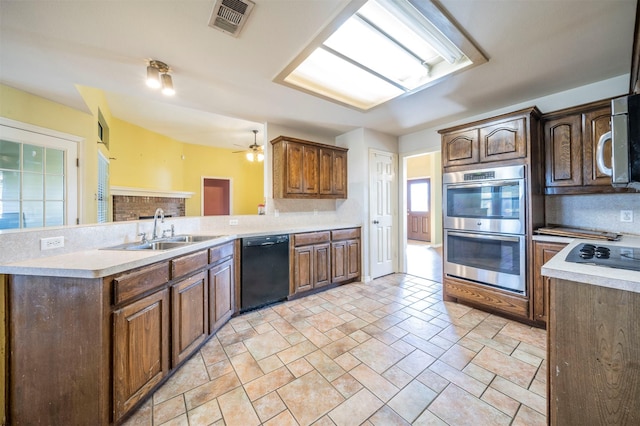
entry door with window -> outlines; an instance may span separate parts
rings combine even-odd
[[[430,233],[430,201],[431,195],[430,179],[416,179],[414,180],[409,180],[407,184],[407,226],[408,224],[407,235],[408,239],[430,242],[431,238]]]
[[[6,119],[0,119],[0,229],[10,229],[31,228],[66,225],[75,223],[78,216],[77,201],[77,173],[76,164],[78,140],[64,139],[56,132]],[[24,126],[27,130],[17,126]],[[53,136],[47,135],[49,131]]]

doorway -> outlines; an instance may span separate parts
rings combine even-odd
[[[219,215],[231,215],[231,206],[230,202],[231,198],[231,183],[230,179],[220,178],[203,178],[202,185],[202,192],[203,196],[202,201],[202,216]]]
[[[369,230],[370,248],[369,255],[370,275],[372,279],[393,273],[397,270],[396,265],[397,238],[394,237],[397,232],[397,169],[397,155],[392,153],[370,149],[369,154],[369,207],[370,223]]]
[[[425,242],[431,242],[430,206],[431,202],[431,178],[424,178],[422,179],[412,179],[407,181],[407,239]]]

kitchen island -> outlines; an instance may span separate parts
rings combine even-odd
[[[207,218],[174,220],[176,228],[193,236],[212,236],[206,239],[164,250],[114,250],[108,248],[123,243],[140,244],[136,236],[140,229],[147,230],[149,223],[143,222],[49,230],[38,235],[23,233],[2,235],[5,244],[12,237],[20,238],[21,245],[15,246],[12,261],[0,264],[0,274],[6,274],[7,291],[9,416],[12,424],[119,424],[174,372],[238,311],[240,276],[240,242],[243,237],[279,233],[326,233],[330,235],[331,259],[337,271],[357,267],[357,274],[349,280],[332,280],[329,284],[336,285],[360,279],[359,225],[338,222],[310,225],[268,224],[263,220],[262,225],[230,229],[208,226]],[[49,256],[38,252],[36,242],[48,233],[62,233],[70,244],[65,253]],[[358,250],[345,253],[339,249],[354,239]],[[338,238],[348,230],[349,239]]]
[[[625,236],[619,241],[613,242],[607,241],[575,240],[542,267],[542,274],[551,278],[549,288],[548,359],[548,420],[551,425],[584,424],[598,424],[635,425],[640,424],[640,344],[640,271],[612,268],[588,264],[567,262],[566,257],[574,248],[585,243],[633,248],[633,257],[640,258],[640,237]]]

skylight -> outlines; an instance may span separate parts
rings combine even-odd
[[[365,111],[392,99],[421,90],[434,84],[445,76],[460,70],[487,61],[484,57],[444,15],[431,2],[411,0],[368,0],[356,12],[342,18],[343,22],[335,31],[327,34],[327,30],[301,55],[277,77],[276,81],[318,96]],[[336,28],[335,22],[327,28]],[[436,26],[433,22],[438,22],[443,28]],[[450,39],[455,37],[457,44]]]

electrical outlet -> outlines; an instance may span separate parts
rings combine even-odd
[[[64,247],[64,238],[63,236],[59,236],[57,237],[42,238],[40,239],[41,245],[41,250],[48,250],[53,249],[60,248]]]
[[[621,210],[620,213],[620,221],[623,222],[633,222],[633,211],[631,210]]]
[[[229,221],[229,225],[238,225],[238,223],[239,223],[237,219],[230,219]]]

